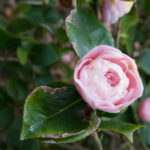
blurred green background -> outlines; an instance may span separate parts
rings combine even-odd
[[[70,150],[94,150],[94,146],[92,140],[92,136],[83,141],[71,144],[66,144],[56,145],[44,144],[33,140],[19,141],[22,121],[23,105],[27,96],[35,87],[42,85],[52,85],[54,81],[72,83],[72,79],[73,69],[78,58],[75,54],[71,45],[68,40],[65,30],[65,19],[69,14],[71,9],[73,8],[71,0],[0,0],[0,150]],[[122,18],[119,23],[113,26],[114,32],[112,33],[115,39],[116,35],[115,29],[120,28],[120,39],[118,45],[124,52],[136,59],[145,87],[144,96],[140,99],[150,96],[150,0],[138,0],[136,5],[130,13]],[[143,128],[135,135],[135,144],[129,143],[125,138],[118,134],[111,132],[101,133],[101,138],[104,139],[103,142],[104,147],[109,150],[141,150],[148,149],[148,145],[150,145],[150,124],[143,123],[138,118],[136,114],[136,110],[138,103],[137,101],[131,108],[130,106],[124,115],[123,119],[135,123],[133,122],[144,124],[148,128]],[[99,9],[97,0],[79,0],[83,3],[83,7],[91,9],[94,13],[98,13],[97,9]]]

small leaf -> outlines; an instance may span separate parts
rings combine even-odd
[[[142,5],[144,5],[143,8],[142,12],[143,11],[145,12],[143,13],[149,14],[150,12],[150,1],[148,0],[144,0],[146,1],[142,2]],[[144,4],[143,4],[143,3],[144,3]]]
[[[125,15],[121,20],[120,23],[120,27],[122,32],[126,32],[130,27],[135,25],[138,21],[139,20],[138,16],[137,16],[133,14],[127,14],[129,15]]]
[[[142,128],[139,130],[139,134],[141,139],[144,143],[149,145],[150,143],[150,123],[144,122],[141,123],[143,124],[144,128]]]
[[[139,19],[137,15],[136,14],[136,10],[134,7],[131,12],[123,17],[121,18],[120,23],[120,31],[118,36],[120,36],[120,45],[121,45],[125,48],[120,48],[122,49],[126,49],[126,52],[129,54],[133,53],[134,49],[133,44],[134,46],[136,34],[136,26],[135,26],[137,23]]]
[[[90,14],[85,10],[81,9],[74,10],[70,12],[72,13],[67,17],[66,22],[66,28],[67,34],[70,40],[71,41],[76,52],[79,57],[82,57],[88,52],[92,49],[99,45],[103,45],[102,44],[114,46],[114,42],[111,35],[107,30],[100,22],[100,21],[95,18],[97,17],[95,17]]]
[[[28,94],[28,90],[24,83],[20,80],[14,77],[12,77],[8,79],[6,83],[6,88],[8,95],[15,101],[13,102],[19,103],[23,103],[25,98],[27,95]]]
[[[29,49],[21,47],[18,47],[17,52],[17,56],[19,60],[20,63],[24,65],[25,64],[26,64],[29,51]]]
[[[20,45],[20,39],[14,35],[8,32],[1,28],[0,29],[0,51],[3,50],[16,50],[17,46]]]
[[[138,63],[139,61],[140,66],[145,73],[150,74],[150,50],[148,49],[146,50],[140,54],[137,58]]]
[[[6,140],[7,144],[11,147],[13,147],[17,149],[19,148],[20,144],[20,142],[19,137],[21,128],[22,118],[20,117],[15,120],[13,122],[9,128],[8,128],[7,132],[7,136]]]
[[[57,11],[51,7],[47,5],[43,5],[41,8],[41,6],[37,6],[33,5],[35,6],[32,5],[24,15],[35,25],[39,25],[44,24],[50,26],[53,24],[51,23],[60,23],[61,19],[61,16],[58,11]]]
[[[1,108],[0,111],[0,131],[2,131],[2,130],[7,128],[13,120],[13,110],[11,108],[2,106],[5,108]]]
[[[13,100],[11,98],[6,92],[5,89],[1,88],[0,89],[0,109],[1,109],[8,103],[12,103]]]
[[[60,28],[59,27],[56,31],[56,34],[55,35],[58,41],[62,44],[66,43],[67,41],[68,43],[68,38],[64,29]]]
[[[9,31],[13,33],[17,33],[15,34],[23,32],[30,30],[34,27],[32,23],[30,22],[31,21],[26,18],[16,18],[12,20],[11,19],[10,23],[9,23],[7,28],[8,30]]]
[[[36,81],[38,86],[45,85],[49,85],[52,81],[52,79],[49,73],[44,73],[40,74],[37,74],[35,78]]]
[[[22,140],[30,138],[35,138],[42,141],[53,143],[60,143],[71,142],[79,140],[84,138],[95,131],[98,128],[99,124],[99,119],[93,114],[89,117],[92,119],[88,120],[87,121],[84,117],[83,113],[86,107],[86,105],[80,98],[74,87],[67,87],[57,88],[53,89],[45,86],[41,86],[41,87],[35,89],[28,97],[25,104],[24,111],[23,126],[22,130],[21,137]]]
[[[32,48],[31,49],[29,57],[32,63],[36,65],[42,66],[46,66],[54,63],[58,60],[58,57],[56,52],[54,48],[47,44],[34,44]]]
[[[22,117],[17,117],[19,118],[16,118],[10,126],[7,131],[6,141],[8,146],[11,147],[16,150],[40,150],[39,143],[31,139],[30,140],[20,141],[20,136],[22,121]]]
[[[32,5],[26,4],[18,4],[14,10],[13,11],[14,14],[17,15],[25,12],[29,10],[31,6]]]
[[[0,28],[4,29],[5,28],[4,19],[2,18],[0,18]]]
[[[129,141],[133,143],[133,134],[138,128],[142,127],[141,125],[137,125],[129,123],[116,121],[103,121],[101,124],[99,129],[98,129],[99,131],[104,130],[109,130],[117,132],[121,134],[122,134],[127,137]]]
[[[86,1],[82,0],[77,0],[77,6],[78,8],[82,6],[81,5]]]

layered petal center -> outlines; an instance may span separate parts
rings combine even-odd
[[[100,58],[101,57],[99,57],[87,64],[82,68],[79,76],[81,84],[86,88],[87,92],[93,93],[90,95],[94,96],[94,99],[101,101],[110,101],[114,103],[121,99],[122,98],[126,95],[128,91],[127,90],[129,84],[129,80],[124,72],[120,66],[116,64]]]
[[[110,71],[106,72],[105,77],[107,78],[107,82],[111,85],[110,86],[114,87],[117,86],[120,81],[120,77],[118,76],[117,72],[116,72],[113,70],[108,70]]]

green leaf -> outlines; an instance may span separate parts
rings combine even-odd
[[[79,57],[82,57],[92,49],[99,45],[104,45],[102,44],[114,46],[114,42],[111,35],[107,30],[100,22],[100,21],[96,19],[96,17],[88,13],[88,11],[81,9],[74,10],[70,12],[72,13],[67,17],[66,22],[66,28],[67,34],[70,40],[71,41],[76,52]]]
[[[31,150],[40,150],[41,148],[41,143],[31,139],[23,141],[20,141],[20,149],[23,150],[28,150],[26,149]],[[18,138],[19,140],[19,137]]]
[[[144,122],[142,122],[142,123],[144,127],[143,129],[142,127],[139,131],[140,137],[141,139],[144,143],[149,145],[150,143],[150,123]]]
[[[30,8],[25,14],[26,17],[36,25],[45,24],[49,26],[51,26],[52,23],[60,23],[61,19],[61,17],[58,11],[55,10],[51,7],[47,5],[37,6],[33,5],[35,6],[30,7]]]
[[[10,147],[19,148],[20,144],[20,142],[19,137],[21,128],[22,118],[18,117],[20,118],[18,118],[15,120],[14,121],[8,129],[7,134],[7,138],[6,139],[7,143]]]
[[[92,120],[89,127],[86,129],[77,133],[67,134],[69,135],[64,138],[54,138],[56,139],[50,138],[36,138],[39,140],[49,143],[66,143],[75,142],[83,139],[91,134],[96,131],[96,130],[99,126],[100,122],[99,118],[95,115],[97,114],[93,114],[92,118],[91,118]]]
[[[3,28],[1,29],[5,28],[4,19],[2,18],[0,18],[0,28]]]
[[[7,134],[6,141],[8,146],[16,150],[40,150],[40,144],[34,140],[30,139],[31,140],[20,141],[20,136],[22,121],[22,117],[18,117],[20,118],[16,118],[8,129],[7,132],[6,136]]]
[[[12,103],[13,100],[9,97],[11,96],[8,96],[8,95],[5,90],[6,89],[0,88],[0,109],[4,107],[7,103]]]
[[[82,0],[76,0],[77,2],[77,6],[78,8],[82,6],[81,5],[86,1]]]
[[[144,6],[143,9],[144,13],[145,13],[149,14],[150,12],[150,1],[149,0],[145,0],[144,2]],[[143,4],[143,3],[142,2],[142,4]]]
[[[49,85],[52,81],[52,79],[49,73],[45,74],[47,73],[43,74],[45,73],[41,74],[37,74],[35,79],[37,83],[38,86],[45,85]]]
[[[141,68],[145,73],[150,74],[150,51],[148,48],[147,50],[141,53],[137,58],[137,60]]]
[[[53,89],[45,86],[41,86],[41,87],[35,89],[28,97],[25,104],[24,108],[23,129],[22,127],[21,139],[35,138],[46,142],[55,143],[60,143],[71,142],[79,140],[84,138],[95,131],[98,128],[99,124],[99,119],[92,112],[92,116],[87,116],[85,117],[90,117],[90,120],[86,120],[84,115],[85,109],[87,106],[86,105],[80,98],[74,87],[67,87],[57,88]]]
[[[26,4],[18,4],[17,6],[13,11],[14,14],[17,15],[25,12],[29,10],[31,6],[32,5]]]
[[[55,34],[56,37],[58,41],[62,44],[66,43],[67,41],[68,43],[68,38],[64,29],[60,28],[58,28]]]
[[[100,131],[105,130],[109,130],[117,132],[121,134],[122,134],[127,137],[129,141],[133,143],[133,134],[138,128],[142,127],[141,125],[137,125],[129,123],[116,121],[102,121],[102,122],[99,129],[98,130]]]
[[[5,108],[1,108],[0,111],[0,131],[2,131],[2,130],[7,128],[13,120],[13,110],[12,109],[8,107],[3,107]]]
[[[25,64],[27,63],[28,53],[29,53],[29,49],[22,47],[18,47],[17,52],[17,56],[19,60],[20,63],[24,65]]]
[[[127,15],[126,15],[122,18],[120,22],[121,32],[126,32],[130,27],[135,25],[138,21],[139,20],[138,16],[137,16],[133,14],[129,14]]]
[[[20,80],[16,78],[12,77],[13,78],[9,78],[6,83],[6,88],[8,95],[15,101],[13,102],[19,103],[23,103],[26,96],[27,96],[28,92],[28,90],[24,83]]]
[[[119,35],[117,35],[121,37],[119,37],[120,39],[121,45],[125,47],[121,48],[122,49],[126,49],[126,52],[129,54],[133,53],[134,49],[134,48],[133,44],[134,45],[136,34],[135,36],[136,32],[136,25],[139,19],[139,18],[136,14],[136,10],[134,7],[133,10],[128,14],[121,18],[120,23]]]
[[[0,29],[0,50],[16,50],[17,46],[20,45],[20,39],[12,34],[8,32],[1,28]]]
[[[30,57],[31,62],[36,65],[42,66],[46,66],[54,63],[58,60],[58,57],[56,52],[52,46],[45,44],[35,44],[31,49],[29,59]]]
[[[17,33],[24,32],[30,30],[34,27],[32,23],[29,19],[25,18],[16,18],[12,20],[11,19],[10,23],[9,23],[7,28],[8,30],[9,31],[13,33]]]

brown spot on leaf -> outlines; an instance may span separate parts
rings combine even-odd
[[[57,88],[53,88],[45,86],[41,86],[42,89],[47,93],[51,94],[52,95],[60,93],[67,90],[67,87]]]
[[[82,133],[83,132],[85,131],[83,130],[81,130],[81,131],[73,133],[69,133],[55,134],[46,134],[41,136],[41,138],[49,138],[53,139],[64,138],[71,136],[74,136]]]

